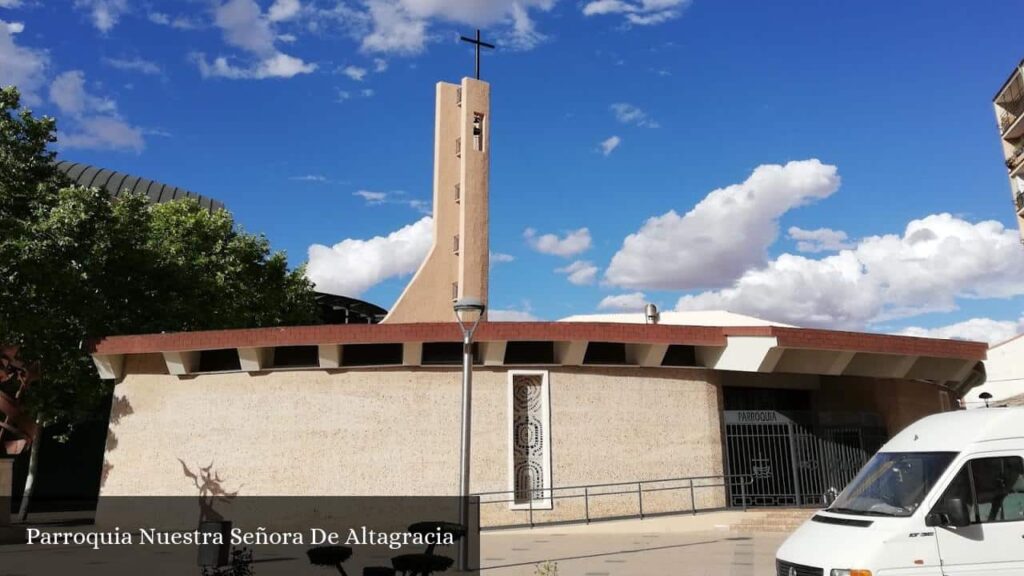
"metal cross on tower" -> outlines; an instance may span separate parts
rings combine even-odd
[[[480,50],[482,46],[487,48],[494,49],[497,47],[492,44],[481,41],[481,31],[477,29],[475,38],[471,38],[463,36],[460,37],[462,41],[470,43],[475,45],[475,75],[476,79],[480,80]]]

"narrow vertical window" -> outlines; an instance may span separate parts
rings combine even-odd
[[[456,234],[453,238],[453,250],[455,254],[458,254],[460,249],[460,238],[458,234]]]
[[[457,281],[452,283],[452,300],[454,301],[458,299],[459,293],[458,287],[458,283]]]
[[[457,105],[461,107],[462,103],[462,91],[461,87],[458,87],[456,93],[456,100]]]
[[[455,145],[456,155],[457,157],[461,157],[461,137],[460,137],[456,139]]]
[[[550,419],[548,373],[541,371],[511,371],[509,375],[510,432],[510,482],[513,495],[511,508],[551,508],[551,464],[549,423]]]
[[[479,113],[474,113],[473,118],[473,141],[474,149],[478,151],[483,151],[484,133],[484,115]]]
[[[456,183],[454,187],[454,191],[455,201],[456,203],[460,203],[461,199],[461,187],[460,183]]]

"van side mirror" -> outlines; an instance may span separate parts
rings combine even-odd
[[[943,511],[934,511],[926,515],[925,520],[926,527],[963,527],[970,524],[970,516],[968,508],[961,498],[946,498],[937,508]]]
[[[970,520],[968,507],[961,498],[950,498],[947,500],[946,513],[949,518],[949,525],[956,527],[962,527],[970,524]]]

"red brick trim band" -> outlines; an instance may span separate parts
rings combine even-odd
[[[985,360],[988,347],[985,343],[825,330],[772,327],[718,327],[575,322],[489,322],[481,325],[475,337],[476,341],[604,341],[646,344],[677,344],[701,346],[725,346],[727,336],[777,337],[780,347],[789,348],[843,351]],[[87,348],[92,354],[111,355],[235,348],[306,345],[461,341],[461,333],[456,323],[417,323],[413,324],[358,324],[305,326],[110,336],[91,342]]]

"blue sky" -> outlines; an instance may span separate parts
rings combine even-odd
[[[1019,246],[990,98],[1023,55],[985,8],[962,2],[755,2],[696,0],[480,0],[471,3],[448,0],[204,0],[171,2],[0,0],[0,84],[18,83],[34,110],[58,117],[61,157],[115,168],[191,189],[224,201],[247,231],[262,232],[297,265],[306,261],[310,245],[330,247],[319,267],[335,270],[323,284],[389,307],[407,280],[425,240],[424,206],[431,198],[434,84],[472,73],[472,49],[456,39],[479,25],[500,49],[484,56],[483,77],[492,83],[491,251],[507,256],[492,265],[491,308],[547,319],[598,311],[631,310],[646,300],[671,308],[725,308],[804,325],[997,339],[1024,328],[1024,253]],[[705,197],[721,188],[725,204]]]

